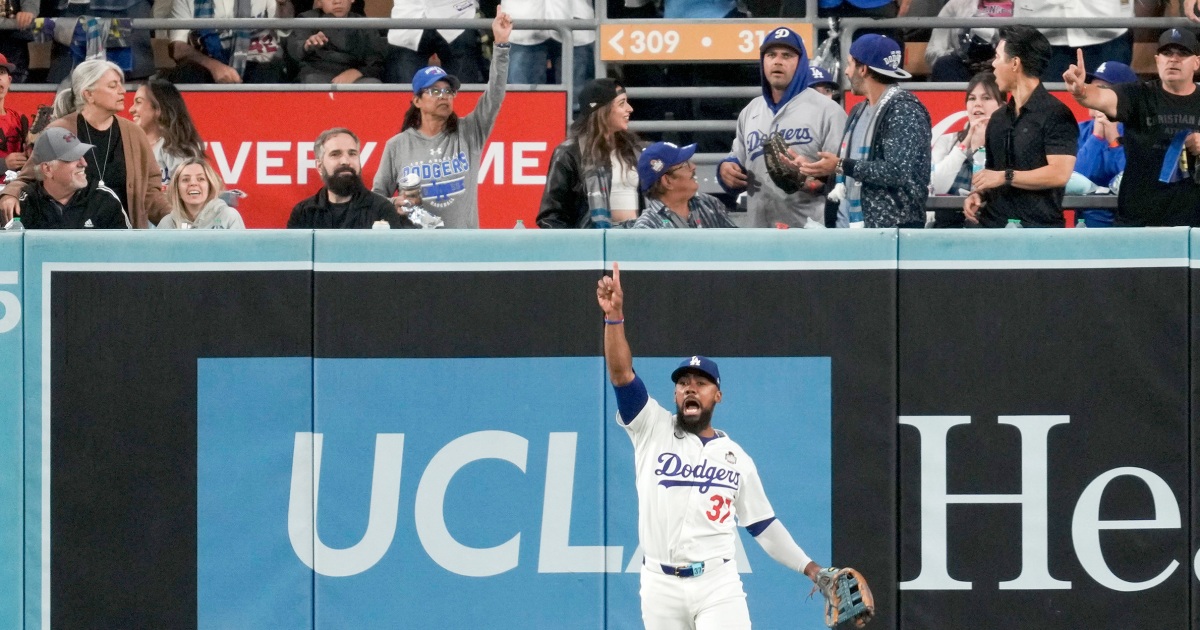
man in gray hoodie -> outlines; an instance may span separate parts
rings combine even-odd
[[[731,153],[718,167],[718,180],[727,193],[747,192],[747,212],[744,218],[734,216],[740,227],[774,227],[778,222],[794,227],[824,227],[825,196],[822,187],[807,187],[790,194],[783,191],[769,177],[763,157],[763,143],[767,136],[778,131],[796,154],[814,160],[820,151],[836,151],[845,125],[846,113],[837,103],[809,87],[809,64],[804,43],[798,34],[784,26],[768,32],[760,47],[762,95],[751,101],[740,114]]]
[[[493,23],[494,45],[488,87],[473,111],[460,119],[453,110],[453,101],[460,85],[459,80],[439,67],[431,66],[419,70],[413,78],[413,101],[404,119],[401,132],[387,142],[373,184],[373,191],[400,203],[400,197],[396,197],[401,180],[412,172],[422,179],[422,195],[427,210],[442,218],[446,228],[479,228],[477,185],[483,147],[489,136],[505,94],[512,19],[501,10]]]

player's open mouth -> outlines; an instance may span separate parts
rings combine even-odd
[[[695,415],[701,413],[701,406],[698,400],[694,398],[685,398],[681,407],[684,414],[687,415]]]

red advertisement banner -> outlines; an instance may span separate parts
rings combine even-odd
[[[933,127],[933,139],[945,133],[961,130],[966,119],[965,102],[965,91],[933,91],[911,90],[929,111]],[[1050,91],[1052,95],[1064,102],[1074,113],[1077,121],[1082,121],[1089,117],[1086,108],[1081,106],[1065,91]],[[846,106],[848,111],[864,98],[846,93]]]
[[[294,204],[318,191],[322,183],[313,162],[312,143],[322,130],[343,125],[360,136],[364,181],[371,186],[386,141],[397,133],[411,100],[411,92],[184,92],[184,96],[214,166],[228,186],[248,193],[238,207],[248,228],[283,228]],[[482,159],[479,192],[481,228],[511,228],[519,220],[533,228],[553,149],[566,137],[566,100],[564,92],[508,92]],[[52,102],[52,92],[13,92],[6,98],[6,106],[31,116],[38,105]],[[460,116],[470,113],[481,93],[463,93],[456,98],[455,107]],[[132,104],[132,91],[126,96],[126,105]]]

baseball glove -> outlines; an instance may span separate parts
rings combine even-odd
[[[799,191],[807,178],[787,161],[789,154],[787,142],[777,130],[768,135],[763,145],[763,157],[768,174],[777,187],[787,194],[792,194]]]
[[[870,588],[862,574],[854,568],[845,568],[827,567],[818,573],[813,591],[820,591],[825,600],[825,624],[832,629],[840,624],[852,621],[856,627],[860,628],[864,626],[872,619],[875,609],[873,597]]]

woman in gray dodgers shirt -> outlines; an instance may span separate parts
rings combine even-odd
[[[483,147],[491,131],[505,94],[509,57],[509,39],[512,29],[512,19],[505,13],[499,12],[493,23],[494,46],[487,89],[472,112],[460,120],[453,111],[453,98],[460,85],[460,80],[434,65],[419,70],[413,78],[413,101],[404,119],[401,132],[387,142],[372,187],[373,191],[390,198],[396,196],[401,179],[412,172],[422,177],[422,195],[426,209],[442,218],[446,228],[479,228],[479,218],[477,191],[478,173]]]

